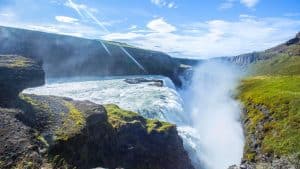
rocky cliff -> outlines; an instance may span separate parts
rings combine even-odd
[[[176,85],[180,86],[181,82],[177,75],[177,71],[179,64],[166,54],[160,52],[142,49],[131,46],[121,43],[97,40],[86,39],[54,34],[4,27],[0,27],[0,50],[2,54],[11,54],[34,58],[36,60],[43,61],[46,74],[47,77],[60,77],[83,76],[99,76],[122,75],[137,75],[141,74],[162,75],[169,77]]]
[[[86,101],[75,101],[71,99],[51,96],[42,96],[18,94],[24,88],[42,85],[44,81],[44,74],[40,64],[28,58],[17,56],[0,56],[0,63],[1,91],[0,110],[0,168],[34,169],[43,168],[75,168],[82,169],[100,167],[112,168],[153,169],[193,169],[191,162],[183,147],[182,141],[178,134],[175,126],[169,123],[146,119],[136,113],[123,110],[115,105],[99,105]]]
[[[254,52],[240,55],[232,57],[224,57],[220,59],[222,59],[236,64],[241,66],[245,66],[258,61],[271,59],[273,57],[279,54],[286,54],[290,56],[299,56],[300,54],[300,31],[295,37],[291,39],[284,43],[274,47],[261,52]]]
[[[26,88],[38,86],[44,84],[44,74],[41,63],[38,63],[32,59],[19,56],[9,55],[0,55],[0,106],[7,106],[11,105],[15,101],[18,96],[19,92]]]

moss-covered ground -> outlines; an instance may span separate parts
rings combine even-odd
[[[259,122],[265,119],[267,117],[259,110],[252,106],[254,105],[263,105],[271,112],[266,116],[270,116],[272,120],[265,123],[264,126],[264,136],[262,142],[262,150],[266,153],[274,153],[277,155],[287,155],[300,152],[300,75],[294,76],[260,76],[250,77],[242,81],[242,85],[240,87],[240,98],[248,110],[247,117],[251,120],[246,130],[251,133],[256,132],[255,129]]]
[[[157,120],[151,119],[146,119],[141,116],[137,113],[130,111],[124,110],[119,108],[117,105],[109,104],[110,105],[105,105],[105,108],[107,112],[108,118],[109,123],[115,128],[117,128],[123,125],[125,125],[129,123],[139,123],[144,126],[148,133],[155,132],[159,132],[159,133],[168,131],[171,128],[175,127],[174,125],[166,122],[162,122]]]
[[[18,56],[17,58],[17,56],[9,55],[1,55],[0,58],[0,66],[11,68],[21,68],[31,66],[34,64],[32,61],[27,58]]]
[[[256,137],[256,144],[259,144],[261,153],[282,156],[288,156],[300,153],[300,55],[300,44],[294,44],[289,46],[284,47],[285,49],[278,52],[279,47],[259,53],[264,60],[249,65],[249,76],[244,79],[238,89],[239,91],[238,97],[244,105],[247,111],[244,118],[248,120],[245,126],[246,141],[244,157],[249,160],[255,159],[257,154],[249,144],[251,139],[251,135]]]
[[[58,140],[61,140],[66,141],[71,137],[79,133],[84,126],[85,126],[86,120],[83,113],[74,106],[73,103],[65,101],[64,104],[67,108],[68,109],[68,113],[65,113],[62,126],[56,131],[56,136]]]

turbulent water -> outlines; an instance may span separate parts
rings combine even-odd
[[[207,62],[202,64],[195,70],[191,86],[182,92],[182,96],[185,101],[185,109],[186,115],[190,117],[192,128],[197,132],[195,135],[200,136],[199,143],[201,147],[197,149],[196,158],[200,159],[204,169],[224,169],[233,164],[239,164],[242,156],[244,143],[242,126],[239,120],[241,109],[239,103],[234,98],[234,91],[238,84],[241,74],[238,69],[230,65],[224,63],[212,62]]]
[[[135,111],[147,118],[152,118],[170,122],[177,125],[179,133],[183,140],[185,148],[188,152],[196,169],[220,169],[225,168],[240,161],[242,149],[242,142],[240,144],[241,128],[237,121],[238,115],[237,105],[232,99],[228,99],[228,91],[233,88],[229,86],[222,86],[223,88],[214,92],[208,93],[203,89],[203,85],[210,85],[209,83],[214,81],[202,82],[198,89],[199,81],[197,77],[207,77],[207,72],[205,73],[198,71],[198,75],[194,78],[191,89],[179,92],[175,88],[172,82],[168,78],[160,76],[142,76],[148,79],[160,79],[164,81],[164,86],[160,87],[155,85],[151,82],[147,82],[135,84],[130,84],[123,81],[127,78],[136,78],[134,77],[113,77],[102,79],[71,79],[49,80],[46,85],[36,88],[26,89],[24,93],[43,95],[52,95],[68,97],[78,100],[88,100],[100,104],[114,103],[125,109]],[[210,74],[208,78],[217,80],[220,78],[215,74]],[[210,90],[216,90],[219,86],[213,86]],[[227,103],[234,107],[226,107]],[[221,80],[234,80],[225,78]],[[224,160],[224,156],[229,157]],[[214,102],[214,98],[218,100]],[[200,79],[205,81],[206,79]],[[215,105],[211,104],[218,103]]]

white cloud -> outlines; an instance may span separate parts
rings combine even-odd
[[[300,16],[300,12],[295,12],[291,13],[287,13],[283,15],[285,16],[290,17],[295,17]]]
[[[241,3],[250,8],[254,7],[259,1],[260,0],[240,0]]]
[[[55,18],[58,22],[69,23],[74,23],[78,22],[78,19],[66,16],[55,16]]]
[[[158,18],[158,19],[151,20],[147,25],[147,27],[153,31],[161,33],[168,33],[176,31],[176,27],[175,27],[172,25],[168,23],[162,18]]]
[[[239,20],[235,21],[217,20],[211,20],[204,22],[192,23],[194,24],[180,26],[176,32],[164,31],[148,31],[120,33],[103,36],[104,39],[111,40],[119,40],[125,42],[144,48],[163,51],[169,53],[174,56],[181,57],[189,57],[206,58],[222,56],[231,56],[249,52],[258,51],[272,47],[285,41],[294,36],[300,28],[300,20],[296,20],[284,18],[259,18],[247,15],[242,15]]]
[[[132,30],[137,29],[137,25],[131,25],[129,28],[129,30]]]
[[[221,3],[221,5],[219,7],[220,10],[223,10],[232,8],[234,5],[235,0],[226,0],[225,2]]]
[[[260,0],[225,0],[220,4],[219,9],[220,10],[224,10],[229,9],[234,7],[236,3],[239,3],[249,8],[252,8],[256,6]]]
[[[176,2],[171,1],[169,2],[165,0],[151,0],[151,4],[152,3],[158,6],[162,7],[173,8],[177,8],[176,4],[174,3]]]
[[[144,36],[142,35],[137,33],[131,32],[127,32],[129,33],[113,33],[103,36],[104,39],[111,40],[115,39],[122,40],[134,39],[139,38]]]

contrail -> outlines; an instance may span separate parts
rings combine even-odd
[[[99,41],[103,47],[110,56],[112,56],[111,52],[110,52],[105,44],[100,40]]]
[[[75,10],[81,17],[84,17],[79,8],[77,4],[75,4],[72,0],[68,0],[69,3],[71,8]]]
[[[138,64],[140,63],[135,60],[137,59],[134,59],[134,58],[124,47],[120,46],[120,49],[130,58],[137,64],[139,68],[140,68],[144,71],[146,72],[146,71],[142,65],[140,64]]]
[[[96,23],[97,24],[107,33],[111,33],[110,32],[104,25],[105,24],[103,24],[91,13],[86,9],[83,9],[90,18],[93,19]]]
[[[111,33],[105,26],[102,22],[97,19],[87,8],[82,8],[77,5],[79,4],[75,4],[72,0],[68,0],[69,4],[70,2],[70,7],[76,11],[81,17],[84,17],[81,11],[79,10],[83,10],[87,16],[91,19],[100,27],[107,33]],[[141,69],[145,72],[146,72],[145,68],[127,51],[124,47],[120,46],[120,48],[135,64]],[[105,44],[100,40],[101,45],[102,45],[109,55],[112,56],[111,53]]]

